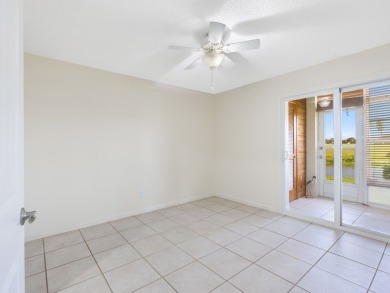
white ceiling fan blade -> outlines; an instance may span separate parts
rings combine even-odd
[[[173,45],[168,46],[168,49],[171,50],[190,51],[194,52],[198,52],[202,49],[201,48],[191,47],[179,46]]]
[[[210,22],[209,32],[208,37],[210,43],[215,45],[220,44],[224,33],[225,27],[225,25],[221,23],[215,22]]]
[[[258,39],[253,39],[255,40],[250,40],[241,42],[228,44],[224,46],[223,50],[225,53],[229,53],[247,50],[255,50],[260,48],[260,40]]]
[[[230,55],[225,55],[223,60],[221,66],[224,69],[228,70],[234,68],[237,64],[228,56]]]
[[[188,67],[183,68],[186,70],[191,70],[195,68],[196,67],[201,64],[201,57],[198,58],[187,66]]]

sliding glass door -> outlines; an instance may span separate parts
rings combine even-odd
[[[352,157],[352,151],[347,149],[348,145],[347,140],[343,146],[343,163],[353,165],[354,170],[356,190],[349,190],[343,185],[343,194],[346,192],[352,192],[349,197],[344,197],[342,208],[342,224],[387,234],[390,234],[390,82],[384,82],[375,84],[369,84],[356,88],[342,90],[342,99],[343,110],[356,111],[355,118],[355,137],[356,141],[353,156],[353,164],[346,160]],[[342,120],[342,136],[346,137],[349,136],[351,128],[350,124],[351,120]],[[348,176],[348,169],[343,169],[343,178]]]
[[[390,81],[332,90],[313,94],[305,98],[289,99],[283,102],[285,118],[285,193],[285,205],[288,212],[326,221],[332,221],[336,224],[390,235]]]

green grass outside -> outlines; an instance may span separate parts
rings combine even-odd
[[[342,180],[344,183],[348,183],[355,184],[355,178],[343,177]],[[334,181],[334,176],[326,176],[326,180],[333,181]]]
[[[380,145],[371,145],[370,150],[372,151],[372,155],[370,157],[370,165],[376,167],[383,168],[385,172],[390,174],[390,144],[384,144]],[[355,167],[355,149],[346,148],[342,150],[342,167]],[[326,166],[334,166],[334,148],[326,148]],[[355,183],[355,178],[343,177],[343,182],[348,183]],[[332,181],[334,180],[333,176],[326,176],[326,179]],[[388,159],[384,159],[383,154],[387,154]],[[356,146],[351,144],[347,144],[344,146]],[[328,146],[334,146],[332,145],[325,145]]]
[[[343,149],[342,152],[342,166],[355,167],[355,150],[353,149]],[[334,149],[332,148],[326,148],[326,166],[334,166]],[[350,146],[355,146],[353,145],[347,145]]]
[[[370,150],[372,150],[373,154],[372,154],[370,159],[371,163],[371,166],[380,167],[382,167],[390,165],[390,144],[384,144],[380,145],[372,145],[370,146]],[[384,158],[384,154],[387,154],[387,160],[385,159]]]
[[[372,151],[372,155],[370,156],[371,166],[379,167],[383,167],[389,165],[390,165],[390,144],[385,144],[381,145],[371,145],[370,148]],[[342,166],[355,167],[355,149],[342,149]],[[334,166],[334,148],[326,148],[326,166]],[[388,153],[388,159],[383,160],[383,154]],[[356,146],[352,144],[348,144],[344,146]],[[332,145],[325,145],[328,146],[334,146]]]

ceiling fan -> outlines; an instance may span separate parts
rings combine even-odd
[[[197,66],[202,63],[208,66],[210,70],[213,70],[221,65],[222,62],[225,57],[231,59],[227,56],[231,53],[247,50],[255,50],[260,48],[260,39],[255,39],[236,43],[224,44],[223,38],[225,30],[225,24],[216,22],[210,22],[209,30],[208,35],[208,39],[207,43],[203,44],[199,47],[192,47],[176,46],[172,45],[167,48],[173,50],[181,50],[195,52],[200,52],[203,54],[183,69],[188,70],[194,69]]]

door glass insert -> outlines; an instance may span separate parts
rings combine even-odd
[[[357,143],[356,134],[356,123],[357,125],[356,116],[356,108],[347,108],[342,111],[342,129],[341,133],[342,137],[342,181],[344,183],[355,184],[356,182],[355,158],[356,152],[356,141]]]
[[[334,124],[334,120],[333,111],[331,110],[327,110],[329,111],[324,112],[324,135],[323,140],[322,142],[325,148],[325,165],[326,171],[325,180],[329,181],[333,181],[334,179]]]

